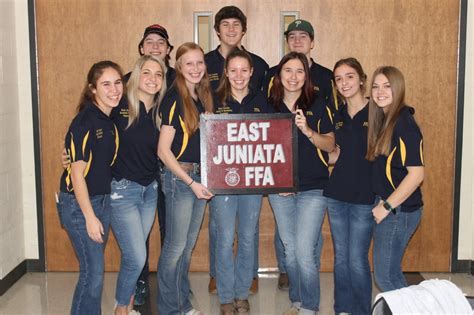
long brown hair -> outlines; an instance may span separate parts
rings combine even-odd
[[[232,90],[230,82],[228,76],[224,73],[221,77],[218,89],[217,88],[216,93],[220,103],[221,104],[225,105],[226,100],[232,96]],[[239,57],[245,59],[249,64],[251,70],[253,68],[253,64],[251,56],[245,51],[238,48],[234,48],[227,56],[225,60],[224,67],[224,72],[226,72],[229,64],[232,59]]]
[[[284,97],[284,89],[283,85],[281,81],[281,72],[285,64],[290,60],[297,59],[301,61],[303,65],[305,74],[305,79],[304,84],[302,88],[302,92],[295,104],[295,106],[305,111],[309,108],[313,101],[315,97],[314,88],[310,77],[309,66],[307,58],[304,54],[296,52],[290,52],[282,58],[276,69],[276,73],[274,77],[269,99],[270,104],[274,104],[273,105],[278,112],[280,110],[279,107],[283,101]],[[296,108],[292,109],[295,110]]]
[[[204,57],[204,52],[200,46],[192,42],[188,42],[183,44],[177,49],[175,66],[176,70],[176,78],[173,84],[175,85],[182,100],[183,108],[183,118],[185,126],[189,134],[191,135],[199,128],[199,113],[195,105],[191,94],[186,85],[185,79],[181,69],[181,57],[186,53],[192,50],[199,50]],[[204,75],[201,80],[196,86],[196,93],[199,99],[202,103],[206,112],[212,112],[213,108],[213,98],[211,92],[208,73],[206,68]]]
[[[91,91],[97,88],[97,82],[102,75],[106,69],[111,68],[117,71],[123,83],[123,71],[119,65],[109,60],[104,61],[100,61],[92,65],[89,71],[87,76],[87,80],[81,94],[80,100],[77,106],[77,112],[81,111],[85,106],[87,102],[96,103],[95,94]],[[127,94],[126,93],[126,88],[124,83],[123,88],[123,95]]]
[[[406,106],[405,101],[405,82],[403,74],[397,68],[390,66],[383,66],[376,69],[372,77],[371,87],[373,88],[374,81],[377,75],[383,74],[389,81],[392,92],[393,102],[389,105],[387,114],[376,104],[372,94],[369,102],[368,127],[368,149],[366,159],[373,161],[377,156],[382,155],[389,156],[391,147],[393,131],[397,120],[403,108]]]

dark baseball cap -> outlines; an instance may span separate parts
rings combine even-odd
[[[308,33],[311,39],[314,39],[314,31],[313,27],[310,22],[300,19],[298,19],[289,24],[287,29],[284,33],[285,36],[289,36],[287,35],[292,31],[303,31]]]
[[[144,32],[142,40],[140,42],[139,47],[141,47],[142,46],[145,39],[149,34],[154,33],[155,33],[166,39],[167,43],[170,48],[170,52],[173,48],[173,44],[172,46],[169,41],[169,36],[167,30],[162,26],[158,24],[154,24],[147,27]]]

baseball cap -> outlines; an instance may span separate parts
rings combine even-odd
[[[286,36],[292,31],[296,31],[295,30],[307,32],[311,38],[312,40],[314,37],[314,30],[312,25],[308,21],[300,19],[298,19],[289,24],[287,29],[284,33],[285,37]]]
[[[139,47],[141,47],[142,46],[145,39],[149,34],[154,33],[155,33],[166,39],[167,43],[170,48],[170,52],[173,48],[173,44],[172,46],[169,41],[169,36],[167,30],[162,26],[158,24],[154,24],[147,27],[144,32],[142,40],[140,42]]]

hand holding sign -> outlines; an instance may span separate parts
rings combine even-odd
[[[198,199],[204,199],[208,200],[212,198],[214,196],[208,189],[208,188],[201,184],[201,183],[193,181],[193,182],[190,186],[192,190],[195,194]]]
[[[296,111],[295,122],[296,125],[301,131],[305,136],[310,137],[314,131],[308,126],[306,118],[302,110],[301,109],[297,109]]]

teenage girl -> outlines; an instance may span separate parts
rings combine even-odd
[[[217,290],[221,306],[221,314],[226,315],[237,313],[248,313],[250,308],[248,301],[249,290],[252,284],[255,256],[255,240],[257,236],[255,232],[258,224],[262,199],[261,193],[251,195],[218,195],[213,198],[210,204],[210,208],[216,224],[216,270]],[[249,86],[253,72],[252,57],[243,50],[236,48],[228,54],[224,64],[224,74],[221,79],[220,85],[217,91],[218,101],[215,107],[215,114],[238,114],[265,113],[269,111],[265,97],[261,92]],[[237,224],[237,252],[235,258],[233,247]]]
[[[343,103],[335,113],[334,118],[334,124],[337,148],[330,156],[336,161],[328,183],[323,193],[328,199],[328,212],[335,252],[334,269],[334,307],[335,313],[370,314],[372,297],[372,280],[368,254],[373,232],[374,224],[372,213],[375,197],[372,191],[371,178],[371,163],[364,158],[367,152],[368,100],[364,96],[367,78],[360,63],[354,58],[346,58],[338,61],[334,67],[334,80],[339,96],[343,98]]]
[[[388,291],[408,286],[402,271],[401,265],[405,249],[421,218],[423,204],[420,186],[424,178],[423,149],[422,134],[414,118],[414,109],[405,104],[405,83],[403,75],[396,67],[384,66],[379,68],[373,73],[371,97],[369,104],[369,119],[367,160],[373,161],[372,184],[378,200],[372,211],[376,224],[374,238],[373,257],[375,276],[375,280],[381,291]]]
[[[320,291],[319,280],[319,261],[322,245],[321,229],[327,204],[326,198],[322,194],[329,177],[327,152],[332,152],[334,148],[334,134],[331,120],[332,115],[323,98],[316,98],[309,74],[308,60],[303,53],[291,52],[280,61],[274,78],[270,96],[270,103],[278,113],[295,113],[295,122],[298,129],[298,177],[299,185],[296,193],[278,194],[269,194],[269,200],[274,212],[281,238],[284,246],[286,267],[290,283],[289,294],[292,306],[285,314],[315,314],[319,308]]]
[[[203,313],[193,308],[189,298],[190,291],[188,273],[191,255],[203,220],[206,201],[214,195],[200,182],[200,147],[199,114],[206,112],[211,113],[213,108],[213,101],[202,48],[194,43],[185,43],[178,48],[176,55],[176,78],[174,84],[168,92],[160,108],[160,114],[162,118],[162,124],[158,149],[158,154],[165,167],[162,180],[163,190],[166,200],[166,236],[159,260],[157,277],[158,287],[157,307],[160,314],[167,314],[184,313],[188,315],[199,315]]]
[[[60,185],[60,191],[57,202],[59,217],[71,240],[80,264],[79,279],[75,290],[71,308],[71,314],[101,314],[101,300],[103,283],[104,263],[104,250],[108,235],[110,220],[110,184],[112,177],[111,167],[116,160],[119,143],[118,132],[110,116],[112,109],[117,107],[122,96],[123,90],[123,76],[122,71],[118,65],[110,61],[102,61],[93,65],[89,71],[78,108],[78,113],[72,122],[66,135],[65,148],[70,157],[70,161],[61,178]]]

